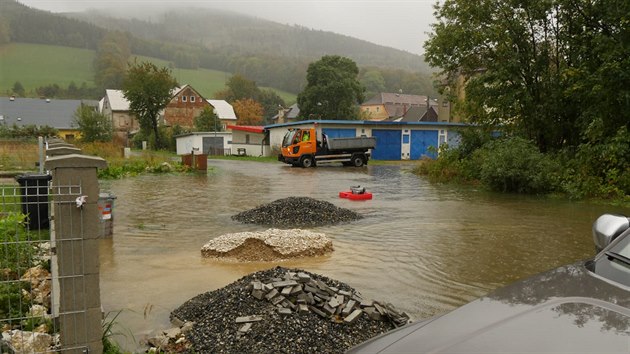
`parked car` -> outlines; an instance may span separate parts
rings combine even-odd
[[[598,254],[592,259],[560,267],[502,288],[444,315],[407,325],[379,336],[350,349],[348,353],[566,353],[630,353],[630,219],[623,216],[606,214],[599,217],[593,226],[593,236]]]

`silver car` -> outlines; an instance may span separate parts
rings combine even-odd
[[[593,226],[593,235],[598,254],[592,259],[560,267],[502,288],[444,315],[408,325],[381,335],[350,349],[348,353],[610,353],[630,353],[630,220],[623,216],[606,214],[599,217]]]

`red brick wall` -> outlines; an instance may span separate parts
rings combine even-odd
[[[169,126],[179,125],[185,128],[193,128],[194,124],[194,118],[198,116],[206,106],[212,108],[208,102],[194,90],[187,87],[176,95],[166,107],[164,113],[164,120]],[[190,100],[192,96],[194,99]]]

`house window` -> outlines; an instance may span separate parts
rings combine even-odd
[[[186,102],[187,100],[187,96],[182,96],[182,102]]]
[[[245,139],[245,144],[249,144],[250,142],[250,135],[248,134],[246,134]]]
[[[190,96],[190,102],[195,102],[196,98],[195,96]]]

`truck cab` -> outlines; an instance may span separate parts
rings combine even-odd
[[[321,134],[321,140],[317,136],[317,129],[313,128],[298,128],[290,129],[284,136],[281,149],[278,160],[294,166],[309,167],[315,167],[318,163],[331,162],[340,162],[345,166],[351,166],[360,167],[367,164],[370,156],[368,149],[375,148],[376,140],[372,137],[361,137],[329,139],[325,134]]]

